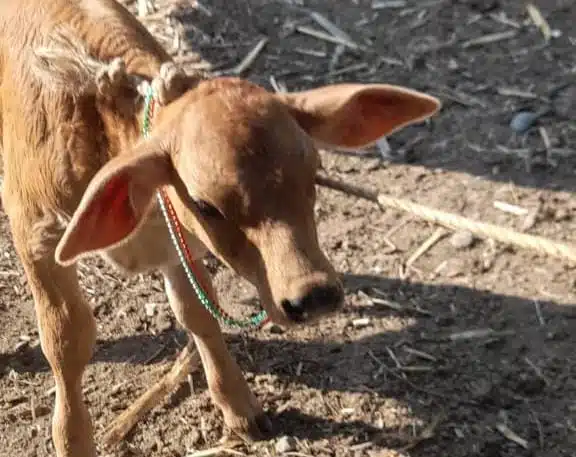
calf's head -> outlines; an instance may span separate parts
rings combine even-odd
[[[274,94],[243,80],[231,77],[205,81],[157,113],[150,138],[137,144],[133,150],[113,159],[93,178],[56,251],[57,261],[64,265],[87,253],[115,247],[137,232],[159,187],[167,185],[181,223],[221,260],[256,286],[262,301],[272,320],[284,324],[307,321],[337,309],[343,301],[343,290],[336,273],[319,246],[314,216],[316,171],[319,165],[318,144],[350,149],[366,146],[406,125],[426,119],[439,109],[439,101],[427,95],[396,86],[351,84],[333,85],[298,93]]]

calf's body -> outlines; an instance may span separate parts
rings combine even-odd
[[[319,247],[314,219],[314,177],[319,161],[315,143],[351,148],[361,147],[408,124],[426,119],[437,111],[440,103],[430,96],[395,86],[353,84],[329,86],[304,92],[276,95],[241,79],[221,78],[184,84],[178,98],[156,109],[149,140],[140,137],[144,103],[136,90],[126,86],[108,95],[91,83],[112,59],[122,58],[127,73],[151,82],[171,58],[145,29],[115,0],[17,0],[0,5],[0,132],[4,179],[2,202],[9,219],[15,247],[25,270],[34,300],[42,348],[57,383],[52,433],[58,457],[95,457],[90,417],[82,397],[81,376],[91,357],[96,336],[94,318],[78,286],[75,261],[85,255],[100,254],[126,273],[161,270],[169,302],[180,324],[191,333],[200,353],[211,394],[230,430],[249,438],[263,437],[271,426],[227,349],[217,322],[199,303],[180,265],[154,198],[156,190],[164,186],[173,203],[194,256],[198,259],[209,250],[255,285],[272,320],[282,324],[306,322],[337,309],[344,298],[337,275]],[[205,270],[200,270],[200,278],[213,300],[217,300]],[[68,41],[54,39],[64,33]],[[36,52],[58,48],[56,53]]]

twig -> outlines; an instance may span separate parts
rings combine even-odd
[[[415,447],[424,441],[425,441],[434,437],[434,433],[437,428],[440,424],[446,417],[445,411],[443,411],[435,417],[428,426],[425,427],[419,435],[408,444],[402,447],[402,451],[407,451]]]
[[[382,305],[394,310],[399,311],[404,311],[405,307],[397,303],[387,300],[374,297],[372,297],[368,295],[362,291],[361,290],[358,294],[369,301],[372,305],[377,304]]]
[[[324,51],[319,51],[311,49],[299,48],[294,48],[294,52],[304,55],[313,57],[322,58],[326,58],[328,54]]]
[[[371,7],[376,10],[380,9],[391,8],[404,8],[407,6],[407,2],[404,0],[385,0],[381,1],[373,1]]]
[[[498,13],[490,13],[489,16],[491,19],[502,24],[510,26],[519,29],[522,27],[521,24],[513,20],[508,17],[507,16],[505,12],[502,11]]]
[[[391,152],[392,150],[386,137],[382,137],[376,141],[376,145],[381,157],[385,160],[391,157]]]
[[[344,54],[346,50],[345,46],[341,44],[338,44],[334,49],[331,57],[329,63],[329,71],[331,72],[335,71],[336,68],[339,63],[341,58]]]
[[[550,158],[550,154],[552,147],[552,143],[549,135],[547,131],[544,127],[540,126],[538,129],[539,133],[544,145],[546,151],[546,155],[549,162],[551,162]]]
[[[201,3],[201,2],[197,0],[194,0],[190,2],[194,8],[195,8],[207,15],[208,17],[212,17],[213,15],[212,11],[206,6]]]
[[[526,99],[542,99],[542,97],[532,92],[524,91],[513,88],[501,87],[496,90],[499,95],[510,97],[516,97]]]
[[[283,93],[287,92],[287,90],[286,86],[282,83],[277,81],[275,77],[272,74],[269,79],[271,85],[275,92],[279,93]]]
[[[480,339],[488,337],[494,337],[514,335],[514,331],[503,331],[497,332],[490,328],[483,328],[481,329],[477,329],[469,330],[461,332],[453,333],[449,336],[449,340],[454,341],[463,341],[475,339]]]
[[[166,345],[164,344],[162,344],[160,348],[156,351],[149,357],[143,362],[143,365],[147,365],[155,359],[166,349]]]
[[[374,354],[371,350],[368,350],[368,354],[379,366],[382,370],[399,380],[402,381],[412,389],[416,391],[430,395],[435,397],[449,400],[453,401],[457,403],[466,404],[474,406],[478,406],[478,403],[474,401],[463,399],[459,397],[454,397],[434,391],[429,390],[418,386],[390,368],[380,361]]]
[[[437,369],[436,368],[428,366],[420,365],[412,365],[410,366],[402,366],[397,368],[398,371],[405,372],[427,372],[434,371]]]
[[[508,213],[513,214],[517,216],[522,216],[527,214],[528,210],[519,206],[500,201],[495,201],[494,200],[493,205],[495,208]]]
[[[0,273],[0,277],[11,277],[20,276],[20,274],[15,270],[10,270],[6,271],[1,271]]]
[[[533,302],[538,320],[540,325],[542,326],[546,325],[546,323],[544,319],[542,314],[540,302],[537,300],[533,300]]]
[[[549,41],[552,36],[552,31],[548,23],[544,17],[539,9],[532,3],[529,3],[525,6],[532,21],[540,30],[546,41]]]
[[[37,418],[36,415],[35,398],[33,394],[30,398],[30,408],[32,420],[32,422],[35,422]]]
[[[389,247],[383,251],[381,251],[381,254],[386,255],[393,253],[397,251],[398,251],[398,247],[388,238],[386,234],[381,237],[381,238],[384,243]],[[384,232],[384,230],[383,230],[378,227],[373,227],[374,230],[378,232]]]
[[[336,25],[321,14],[313,11],[314,12],[310,12],[310,17],[322,27],[329,33],[333,36],[337,37],[342,40],[353,43],[358,46],[347,33],[340,29]]]
[[[530,413],[536,425],[538,432],[538,440],[540,449],[544,449],[544,444],[545,446],[544,439],[544,434],[542,425],[536,413],[532,410],[530,410]]]
[[[185,457],[212,457],[221,455],[223,453],[238,456],[243,456],[247,455],[241,452],[240,452],[233,449],[222,446],[216,446],[218,447],[211,448],[190,453],[187,453]]]
[[[253,63],[269,41],[269,40],[266,36],[260,40],[236,67],[231,72],[236,75],[240,75],[246,71]]]
[[[298,26],[294,29],[302,34],[303,34],[322,40],[337,44],[343,45],[351,49],[356,50],[360,49],[359,45],[353,42],[322,32],[306,26]]]
[[[525,449],[529,449],[529,445],[527,441],[519,436],[509,428],[506,424],[500,423],[496,424],[496,428],[504,437],[513,442],[517,444]]]
[[[408,353],[419,357],[430,361],[435,362],[437,361],[437,358],[427,353],[408,347],[404,346],[406,347],[403,347],[404,351],[408,352]]]
[[[402,365],[398,359],[395,354],[390,347],[386,346],[385,348],[388,353],[390,357],[394,362],[397,368],[402,368]]]
[[[105,446],[110,446],[121,441],[137,422],[148,412],[156,406],[172,391],[184,380],[189,372],[198,368],[200,364],[200,358],[198,353],[193,347],[190,342],[182,351],[176,360],[172,368],[163,378],[150,388],[131,405],[117,417],[103,433],[103,441]]]
[[[410,307],[402,305],[398,303],[385,299],[371,296],[359,290],[359,295],[366,299],[373,305],[378,305],[386,307],[399,312],[408,312],[428,317],[432,316],[433,314],[419,307],[415,306]]]
[[[363,62],[364,63],[355,64],[341,68],[337,70],[332,71],[326,74],[327,77],[331,77],[341,75],[347,73],[359,71],[369,67],[367,63]]]
[[[550,380],[545,376],[540,368],[533,362],[527,357],[524,357],[524,361],[530,366],[538,378],[539,378],[544,382],[546,386],[550,386]]]
[[[483,222],[473,220],[454,214],[431,208],[408,201],[349,184],[323,176],[316,175],[316,184],[343,192],[353,196],[371,201],[382,207],[390,207],[407,212],[427,221],[441,225],[452,230],[466,230],[481,238],[489,239],[537,251],[551,256],[576,262],[576,247],[538,236],[520,233],[510,229]]]
[[[440,227],[435,230],[435,231],[410,257],[405,264],[406,269],[409,269],[412,265],[417,260],[429,250],[440,240],[447,234],[446,230]]]
[[[140,17],[144,17],[148,15],[150,13],[154,11],[154,5],[152,0],[138,0],[137,2],[138,12],[138,16]]]
[[[461,45],[464,49],[476,46],[480,46],[497,42],[513,38],[519,33],[515,30],[510,30],[512,31],[500,32],[486,35],[473,39],[469,40],[465,42]]]
[[[411,223],[411,219],[407,219],[402,221],[393,227],[387,232],[386,232],[384,236],[385,238],[389,238],[399,230],[406,226],[410,221]]]

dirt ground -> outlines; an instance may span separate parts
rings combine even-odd
[[[296,439],[290,456],[414,456],[576,456],[576,279],[574,266],[551,257],[482,240],[466,243],[463,236],[445,237],[406,269],[406,261],[438,228],[393,210],[381,211],[371,203],[320,188],[317,213],[322,244],[344,278],[348,300],[343,312],[314,326],[294,330],[268,329],[241,334],[228,331],[229,343],[255,393],[273,419],[279,435],[271,441],[238,447],[232,455],[275,456],[278,437],[285,434]],[[245,75],[269,88],[271,75],[291,91],[337,81],[384,82],[406,85],[439,96],[445,106],[431,122],[406,129],[389,137],[391,153],[385,160],[373,149],[356,153],[321,152],[327,174],[439,209],[576,244],[576,28],[576,3],[572,0],[541,0],[539,6],[550,25],[562,33],[545,44],[541,31],[530,22],[523,2],[488,0],[407,0],[403,2],[327,1],[204,0],[208,11],[184,5],[171,13],[184,36],[178,54],[192,63],[188,46],[221,71],[235,67],[263,36],[271,39]],[[98,321],[99,337],[93,362],[87,369],[84,386],[97,433],[155,381],[171,363],[186,340],[170,313],[157,273],[129,278],[119,276],[97,259],[81,267],[82,280]],[[6,217],[0,211],[0,457],[53,455],[49,425],[53,382],[38,344],[32,300],[11,242]],[[113,455],[182,457],[217,445],[223,433],[221,415],[209,400],[202,373],[194,373],[191,385],[187,382],[137,425]],[[226,269],[212,262],[221,299],[238,316],[256,299],[252,289]],[[322,30],[308,12],[316,10],[349,34],[358,49],[344,48],[294,30],[299,26]],[[173,30],[165,19],[168,5],[161,2],[159,11],[145,22],[169,48],[174,45]],[[509,125],[517,110],[543,111],[550,108],[526,133],[515,133]],[[512,214],[496,208],[493,202],[505,202],[527,210],[527,214]],[[504,31],[498,41],[480,43],[470,40]]]

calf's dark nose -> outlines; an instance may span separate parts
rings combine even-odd
[[[315,286],[304,295],[296,299],[286,300],[282,300],[282,306],[287,315],[292,321],[300,323],[305,321],[315,316],[328,313],[334,311],[340,307],[344,298],[344,294],[342,288],[338,286]]]

